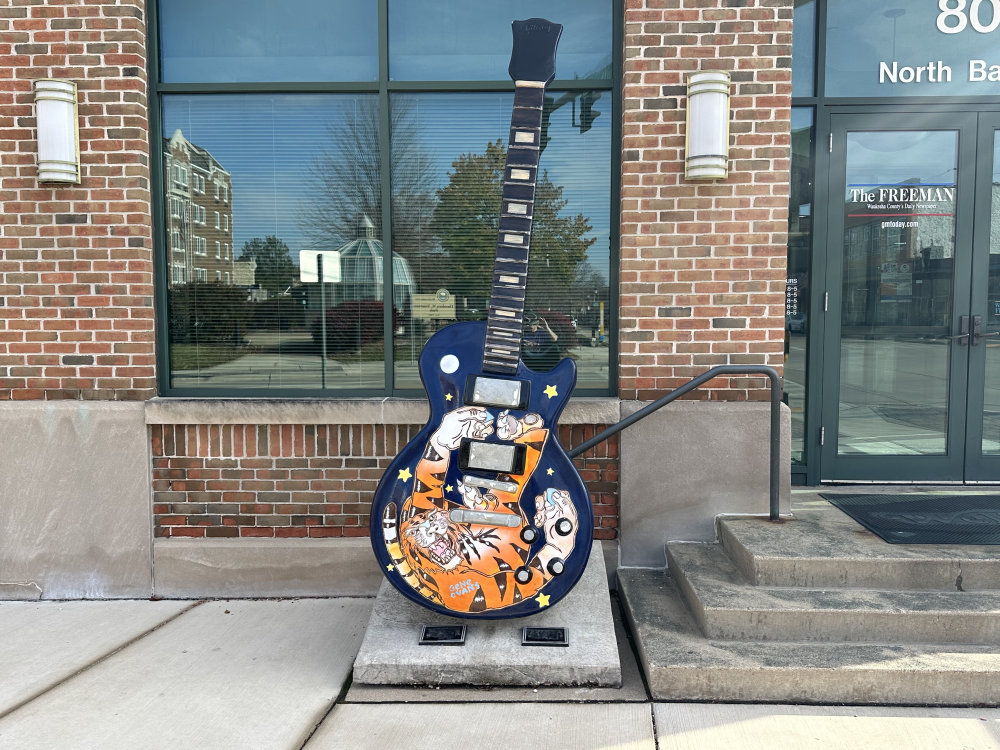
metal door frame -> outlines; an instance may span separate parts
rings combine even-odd
[[[822,394],[820,421],[821,481],[937,482],[963,482],[966,435],[966,399],[968,388],[968,356],[954,356],[958,345],[953,343],[949,363],[948,430],[947,453],[935,456],[908,456],[898,455],[846,456],[837,454],[840,386],[840,343],[842,294],[844,211],[843,195],[846,188],[846,138],[849,131],[891,131],[946,130],[959,132],[957,159],[958,172],[953,287],[953,333],[958,333],[958,316],[967,314],[971,306],[970,291],[972,271],[974,196],[980,193],[976,180],[977,116],[974,112],[950,111],[913,111],[909,108],[885,107],[859,112],[829,112],[830,152],[829,156],[825,278],[826,294],[824,308]]]

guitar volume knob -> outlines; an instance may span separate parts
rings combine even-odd
[[[517,582],[521,584],[526,584],[531,580],[533,573],[531,569],[525,565],[516,569],[514,573],[514,577]]]
[[[565,561],[560,558],[552,558],[547,565],[547,570],[551,575],[556,576],[561,575],[565,570]]]
[[[539,536],[538,530],[534,527],[530,526],[525,526],[520,533],[520,538],[526,543],[530,544],[535,542]]]
[[[560,536],[566,536],[573,532],[573,524],[568,518],[561,518],[554,524],[554,529]]]

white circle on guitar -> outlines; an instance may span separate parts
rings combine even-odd
[[[459,361],[457,357],[451,353],[441,358],[440,363],[440,367],[443,372],[447,374],[452,374],[459,368]]]

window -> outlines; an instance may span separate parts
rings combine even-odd
[[[175,395],[314,395],[322,391],[353,395],[421,395],[417,358],[428,337],[450,323],[486,318],[499,211],[499,171],[505,157],[514,89],[508,75],[512,19],[539,16],[536,2],[508,0],[489,5],[417,0],[359,3],[346,0],[216,0],[158,0],[161,59],[154,94],[159,97],[165,171],[180,153],[207,176],[216,208],[210,231],[216,261],[199,260],[189,280],[167,280],[163,393]],[[564,24],[555,80],[546,94],[546,128],[536,200],[527,296],[528,313],[545,317],[557,336],[555,349],[578,362],[578,394],[599,395],[612,391],[609,331],[614,300],[609,289],[617,239],[617,205],[611,194],[615,159],[612,22],[621,0],[550,0],[544,14]],[[299,252],[326,250],[325,262],[337,264],[338,280],[323,285],[300,279]],[[388,49],[379,49],[379,26],[388,32]],[[223,283],[200,286],[212,272]],[[387,108],[379,104],[382,89],[388,89]],[[253,349],[233,342],[254,340]],[[388,154],[380,148],[388,132]]]

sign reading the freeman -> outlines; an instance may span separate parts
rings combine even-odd
[[[895,204],[906,203],[954,201],[955,193],[955,187],[928,187],[889,186],[870,189],[863,187],[851,187],[850,192],[850,202],[857,202]]]

